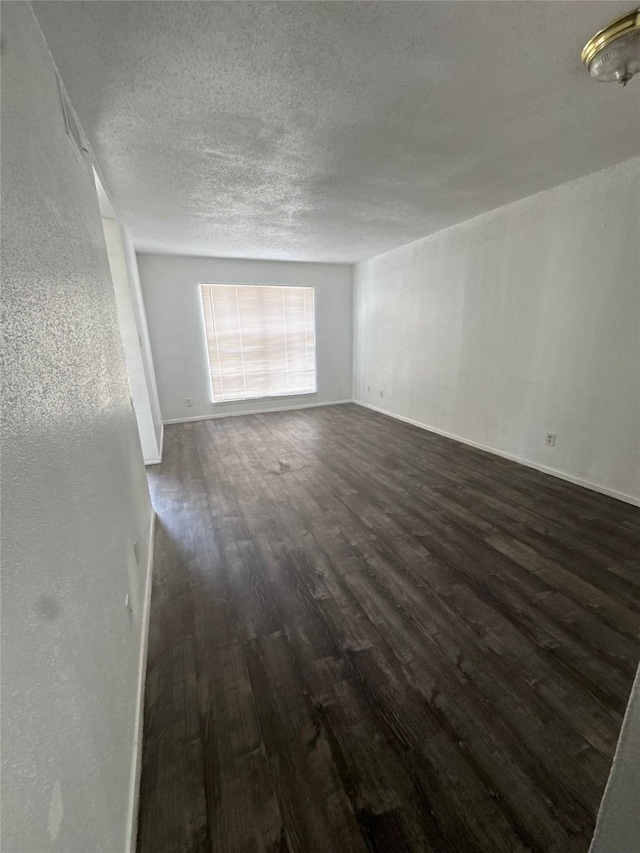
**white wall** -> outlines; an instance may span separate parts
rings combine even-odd
[[[139,328],[139,318],[134,305],[134,285],[136,284],[137,270],[134,253],[125,254],[124,233],[117,219],[103,217],[102,221],[118,313],[119,325],[130,384],[132,400],[136,417],[144,460],[148,464],[160,462],[161,449],[160,445],[161,437],[157,430],[162,428],[152,367],[151,374],[143,357],[142,337]],[[155,390],[156,408],[154,412],[153,400]]]
[[[640,190],[640,161],[636,159],[528,198],[357,265],[354,271],[354,399],[439,430],[636,499],[640,494],[640,256],[638,246]],[[544,446],[546,432],[558,433],[555,448]]]
[[[67,140],[51,58],[28,3],[2,4],[2,229],[4,365],[2,568],[2,849],[7,852],[115,853],[127,849],[145,597],[152,513],[134,414],[131,406],[99,209],[90,172],[83,169]],[[139,541],[140,561],[137,565],[132,544]],[[124,606],[129,593],[133,614]]]
[[[154,461],[160,461],[162,456],[163,432],[163,424],[149,334],[135,250],[131,241],[121,226],[131,299],[137,323],[141,356],[145,375],[147,391],[158,452],[158,458]],[[148,458],[149,463],[155,460]]]
[[[138,261],[163,419],[169,420],[341,401],[351,399],[352,353],[352,312],[351,267],[343,265],[206,258],[165,255],[140,254]],[[212,404],[199,290],[199,283],[306,285],[315,287],[317,374],[317,394]],[[193,407],[186,407],[186,397],[193,397]]]

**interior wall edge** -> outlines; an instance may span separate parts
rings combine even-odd
[[[637,807],[637,798],[640,782],[640,667],[639,665],[632,687],[629,702],[626,708],[615,753],[598,814],[594,834],[588,853],[606,853],[637,849],[640,838],[640,814]]]
[[[162,438],[161,434],[162,420],[158,391],[156,374],[151,347],[148,325],[141,286],[137,255],[131,238],[121,220],[120,225],[123,236],[123,243],[129,278],[131,294],[139,335],[139,342],[143,363],[149,400],[151,409],[156,442],[159,458],[162,459]],[[146,459],[144,464],[149,464]]]
[[[142,754],[144,702],[149,639],[150,617],[150,604],[151,596],[156,515],[153,511],[150,522],[148,547],[147,552],[148,557],[145,569],[145,586],[144,599],[141,623],[141,633],[138,672],[138,682],[135,715],[135,723],[132,756],[130,789],[129,808],[127,819],[127,834],[128,844],[127,853],[135,853],[138,820]]]
[[[603,173],[619,170],[640,163],[640,154],[635,154],[619,161],[583,175],[558,183],[534,193],[523,196],[505,204],[490,208],[469,218],[462,219],[438,230],[425,234],[421,237],[374,254],[352,264],[354,275],[357,268],[373,261],[381,261],[386,258],[392,258],[402,252],[410,253],[417,248],[422,248],[431,244],[437,245],[443,238],[449,235],[465,234],[479,226],[490,227],[492,223],[512,214],[517,214],[526,205],[532,208],[552,194],[560,194],[570,192],[573,188],[578,188],[585,182]]]
[[[640,506],[640,498],[585,479],[568,472],[553,468],[497,448],[482,444],[473,440],[420,422],[385,409],[354,399],[354,404],[417,427],[426,431],[452,439],[461,443],[506,459],[585,488],[635,506]]]
[[[118,323],[124,357],[127,368],[131,398],[137,424],[144,462],[159,455],[159,447],[154,423],[152,405],[143,356],[139,324],[134,304],[132,273],[126,256],[124,241],[126,235],[118,219],[103,216],[102,220],[110,271],[116,300]]]
[[[164,439],[164,422],[161,422],[160,427],[159,449],[158,456],[153,458],[145,459],[145,466],[148,466],[162,463]]]

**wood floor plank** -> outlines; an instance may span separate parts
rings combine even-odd
[[[219,484],[224,473],[215,460],[209,465],[207,456],[199,453],[199,469],[204,476],[195,480],[186,475],[189,493],[203,509],[203,522],[194,542],[198,578],[192,585],[203,737],[204,770],[212,851],[256,850],[285,851],[287,847],[282,818],[272,782],[271,773],[255,707],[255,700],[247,669],[245,651],[238,637],[238,627],[243,619],[238,608],[246,608],[246,600],[237,595],[238,567],[237,532],[240,519],[236,501],[220,501],[220,485],[212,489],[211,483]],[[200,440],[202,430],[196,427],[194,431]]]
[[[376,497],[372,492],[366,498],[343,496],[345,507],[352,509],[352,514],[365,522],[372,532],[383,527],[394,536],[391,540],[387,535],[387,546],[393,552],[403,554],[419,571],[422,565],[431,564],[431,577],[440,569],[443,584],[453,583],[456,576],[466,581],[469,588],[467,595],[474,594],[469,612],[476,612],[480,608],[493,607],[494,613],[490,615],[489,624],[494,623],[508,630],[517,629],[531,640],[529,655],[536,657],[546,655],[548,664],[556,665],[558,655],[551,657],[551,650],[559,648],[559,654],[576,658],[573,674],[578,686],[586,677],[583,667],[585,659],[592,668],[599,663],[594,655],[589,656],[581,655],[580,650],[574,651],[571,637],[558,646],[554,639],[530,637],[531,633],[542,630],[540,618],[529,610],[528,617],[521,607],[515,610],[506,606],[505,597],[509,598],[509,589],[503,582],[497,585],[497,599],[490,586],[496,587],[491,578],[496,559],[488,565],[482,558],[483,543],[477,541],[471,544],[469,553],[459,548],[460,538],[452,545],[443,534],[429,540],[419,534],[407,538],[405,529],[393,510],[385,512],[378,507]],[[589,694],[593,691],[601,692],[601,686],[595,678],[585,689]],[[612,677],[608,669],[601,668],[601,675],[605,682]],[[486,566],[486,572],[476,572],[478,560],[481,567]],[[467,624],[474,624],[472,615],[466,618]],[[517,638],[519,648],[524,638]],[[594,713],[601,714],[594,705]],[[540,660],[533,666],[543,665]],[[624,708],[624,697],[620,701]]]
[[[640,651],[639,514],[636,508],[350,404],[167,426],[164,463],[152,469],[151,486],[158,515],[146,697],[138,848],[140,853],[264,851],[423,851],[435,853],[586,853]]]
[[[332,757],[330,747],[314,708],[296,672],[295,657],[284,634],[279,632],[247,643],[250,676],[256,696],[256,706],[265,740],[274,781],[285,823],[286,838],[290,849],[299,853],[311,853],[333,849],[363,853],[368,848]]]
[[[164,465],[154,476],[154,501],[158,516],[156,527],[143,730],[143,747],[138,828],[138,848],[159,853],[208,853],[210,846],[204,784],[203,754],[196,666],[196,655],[186,555],[183,490],[180,486],[180,450],[178,441],[165,447]]]

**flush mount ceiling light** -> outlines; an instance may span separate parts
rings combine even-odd
[[[633,75],[640,72],[640,9],[636,9],[612,22],[590,39],[583,49],[581,57],[591,76],[602,82],[619,82],[626,85]]]

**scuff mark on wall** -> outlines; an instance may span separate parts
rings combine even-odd
[[[55,841],[58,836],[62,822],[64,813],[60,781],[56,780],[53,789],[49,806],[48,827],[49,836],[52,842]]]

